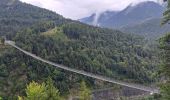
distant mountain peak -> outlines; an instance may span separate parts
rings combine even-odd
[[[143,1],[145,2],[132,3],[127,6],[122,12],[126,13],[124,14],[129,14],[127,13],[134,11],[132,10],[136,11],[134,10],[141,10],[139,9],[143,10],[141,9],[145,10],[149,10],[150,11],[152,9],[158,9],[156,8],[160,9],[164,7],[158,3],[157,3],[153,1]]]
[[[162,17],[162,14],[164,10],[164,8],[161,4],[151,1],[144,1],[146,2],[142,2],[134,4],[129,4],[126,8],[121,11],[106,11],[96,16],[96,14],[93,14],[92,16],[81,19],[80,21],[91,25],[98,25],[98,23],[101,27],[114,28],[119,28],[126,25],[131,24],[140,23],[142,21],[153,18],[157,18]],[[95,24],[94,23],[95,21]]]
[[[132,6],[138,6],[136,7],[147,6],[161,6],[161,4],[157,2],[151,1],[145,1],[143,2],[137,3],[133,3]]]

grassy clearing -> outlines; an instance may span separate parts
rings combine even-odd
[[[58,27],[54,27],[56,28],[46,31],[48,32],[43,32],[42,34],[43,36],[52,37],[58,40],[68,40],[67,36],[63,33],[62,29]]]

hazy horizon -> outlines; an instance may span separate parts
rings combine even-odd
[[[48,9],[54,11],[59,14],[67,18],[73,19],[76,20],[85,17],[89,16],[94,13],[99,13],[107,10],[114,11],[118,11],[123,9],[128,6],[128,5],[133,3],[134,4],[141,2],[148,1],[153,1],[158,2],[158,0],[131,0],[121,1],[121,2],[118,0],[87,0],[83,1],[75,0],[42,0],[20,0],[20,1],[34,5],[39,7]]]

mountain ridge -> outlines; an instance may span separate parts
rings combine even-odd
[[[136,5],[131,6],[133,5],[131,4],[124,9],[120,11],[116,12],[115,11],[111,11],[110,15],[107,15],[110,17],[106,19],[102,16],[103,14],[108,12],[108,11],[101,13],[101,15],[98,19],[98,25],[102,27],[116,28],[120,28],[123,25],[132,24],[137,23],[144,20],[148,18],[155,17],[161,17],[162,15],[163,10],[164,8],[159,4],[154,2],[148,1],[147,2],[143,2]],[[82,21],[81,22],[93,25],[95,24],[89,21],[93,21],[95,18],[96,14],[92,14],[92,16],[81,19],[78,21]],[[105,20],[100,20],[100,19],[104,19]]]
[[[162,26],[160,25],[163,14],[162,13],[164,12],[165,8],[164,6],[155,2],[149,1],[145,2],[139,3],[135,5],[131,4],[124,9],[118,12],[112,11],[108,11],[101,13],[97,20],[95,19],[95,14],[92,15],[92,16],[81,19],[79,21],[84,23],[96,26],[108,28],[113,29],[117,29],[122,31],[126,33],[130,33],[142,35],[146,37],[147,38],[157,38],[161,36],[163,34],[167,33],[170,29],[168,28],[170,25]],[[93,22],[94,18],[96,21],[96,23]],[[151,27],[150,28],[150,29],[147,28]],[[157,30],[154,30],[155,29]]]

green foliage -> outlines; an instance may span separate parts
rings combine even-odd
[[[18,96],[18,100],[24,100],[24,98],[20,96]]]
[[[26,93],[27,96],[24,98],[27,100],[46,100],[47,96],[46,92],[46,88],[44,83],[40,84],[33,81],[34,82],[31,82],[28,86],[27,84]]]
[[[60,96],[59,90],[54,87],[53,82],[51,78],[48,78],[48,79],[45,85],[45,83],[40,84],[36,82],[32,81],[34,82],[31,82],[28,86],[27,84],[26,93],[26,97],[24,97],[18,96],[18,100],[62,100],[62,98]]]
[[[169,100],[170,98],[170,67],[169,69],[170,63],[169,64],[170,60],[169,58],[170,56],[170,42],[169,44],[170,38],[170,34],[167,34],[166,36],[160,39],[160,46],[162,50],[163,48],[162,55],[162,59],[163,57],[162,61],[161,70],[161,74],[165,77],[165,81],[167,82],[162,83],[161,86],[161,93],[164,100]]]
[[[81,100],[91,100],[92,99],[91,96],[91,90],[87,87],[85,82],[83,80],[80,85],[79,98]]]
[[[61,100],[62,98],[60,96],[59,90],[55,88],[54,84],[51,78],[48,78],[47,82],[46,83],[46,88],[47,100]]]
[[[5,39],[4,38],[0,38],[1,44],[4,44],[5,43]]]
[[[160,40],[160,46],[162,50],[163,48],[162,53],[162,59],[163,57],[162,61],[162,65],[161,68],[162,74],[163,74],[165,78],[165,82],[163,83],[162,84],[160,88],[161,88],[162,99],[165,100],[170,100],[170,62],[169,64],[170,60],[170,33],[168,34],[162,38]],[[170,0],[167,0],[168,5],[167,7],[167,11],[165,11],[164,16],[163,24],[165,24],[169,22],[170,20]]]
[[[22,48],[39,56],[50,61],[68,66],[74,68],[101,75],[110,77],[121,80],[128,81],[138,82],[143,83],[150,83],[154,81],[153,74],[157,69],[156,64],[158,63],[156,55],[154,49],[150,49],[150,47],[145,44],[147,43],[142,37],[130,34],[126,34],[116,30],[112,30],[101,28],[94,27],[82,24],[78,22],[65,19],[61,16],[53,12],[23,3],[18,1],[8,4],[9,0],[1,0],[0,5],[0,35],[7,36],[8,39],[15,40],[16,44]],[[7,47],[5,50],[0,48],[0,94],[2,94],[2,97],[6,99],[15,99],[18,95],[24,95],[25,93],[26,84],[32,80],[39,81],[43,81],[49,76],[53,78],[56,86],[60,91],[62,95],[67,95],[70,88],[82,79],[89,82],[92,87],[97,87],[96,80],[79,75],[71,73],[67,71],[60,70],[41,62],[35,60],[27,56],[13,48]],[[53,91],[59,95],[56,89],[50,91]]]
[[[47,31],[45,34],[49,32],[54,32],[52,37],[48,35],[41,35],[45,33],[34,31],[39,29],[37,25],[36,28],[29,28],[19,32],[18,33],[15,39],[16,43],[21,47],[31,52],[44,58],[57,63],[62,64],[82,70],[111,77],[122,79],[126,78],[130,79],[134,79],[139,82],[149,82],[153,81],[152,75],[147,75],[148,73],[147,71],[153,70],[154,71],[156,63],[151,65],[150,62],[154,62],[152,58],[154,58],[154,54],[152,54],[149,48],[143,48],[145,42],[141,37],[128,34],[121,33],[120,31],[112,31],[112,30],[96,28],[77,23],[70,23],[60,26],[62,27],[57,27],[60,31],[55,32],[56,28]],[[66,37],[61,39],[60,37]],[[120,63],[123,62],[124,64]],[[60,34],[57,33],[60,32]]]
[[[164,20],[163,18],[162,24],[165,24],[169,22],[170,20],[170,0],[166,0],[167,2],[167,10],[165,11],[163,15],[164,15]]]
[[[170,81],[167,81],[167,82],[161,85],[161,89],[162,99],[165,100],[170,100]]]
[[[65,41],[67,41],[67,38],[63,32],[61,28],[57,27],[54,28],[42,33],[42,35],[46,36],[47,37],[53,37],[54,39],[54,36],[56,40]]]
[[[160,23],[162,19],[163,18],[156,18],[154,19],[146,20],[146,21],[139,23],[135,25],[129,25],[121,28],[122,31],[128,33],[132,33],[142,35],[146,38],[148,39],[152,39],[156,40],[160,38],[161,36],[170,31],[170,25],[166,24],[168,25],[161,26]]]
[[[11,3],[12,0],[1,0],[0,5],[0,36],[6,35],[8,39],[9,37],[11,40],[14,35],[20,30],[24,28],[29,27],[34,24],[37,23],[45,21],[54,21],[55,24],[59,25],[65,22],[66,21],[63,17],[59,15],[54,12],[34,6],[25,3],[21,3],[19,0],[15,0],[15,2]]]
[[[122,80],[128,80],[136,82],[147,83],[154,81],[153,74],[156,69],[156,57],[153,50],[146,46],[144,40],[139,36],[128,34],[123,33],[119,31],[115,31],[111,30],[92,27],[77,23],[66,23],[61,26],[55,26],[58,28],[54,28],[53,24],[51,24],[47,21],[40,24],[42,25],[36,24],[29,28],[21,30],[22,31],[18,32],[15,38],[16,44],[22,48],[45,59],[49,60],[56,63],[63,64],[70,67],[82,70],[96,74],[98,74]],[[57,70],[50,66],[30,58],[31,57],[26,56],[20,52],[13,49],[7,49],[11,52],[0,53],[4,55],[1,57],[2,67],[6,73],[3,78],[4,80],[13,79],[17,79],[9,81],[13,84],[17,84],[18,77],[25,81],[21,81],[18,88],[14,86],[18,85],[10,85],[16,91],[11,91],[11,87],[6,90],[10,91],[8,95],[13,94],[16,96],[16,94],[24,94],[23,90],[25,85],[27,81],[34,80],[43,80],[50,75],[50,76],[58,83],[54,85],[60,90],[61,94],[67,93],[70,87],[82,78],[87,80],[87,78],[73,74],[73,80],[69,77],[71,73],[64,71]],[[44,31],[51,32],[54,36],[44,34],[43,35]],[[93,87],[94,85],[94,80],[88,79]],[[57,37],[65,37],[64,40]],[[61,29],[58,31],[53,31],[57,29]],[[17,74],[8,74],[12,72]],[[4,88],[3,93],[6,93]],[[6,62],[8,58],[8,64]],[[12,78],[8,78],[9,75]],[[22,74],[24,78],[21,77]],[[5,84],[4,82],[2,86]],[[19,63],[12,63],[17,62]]]

